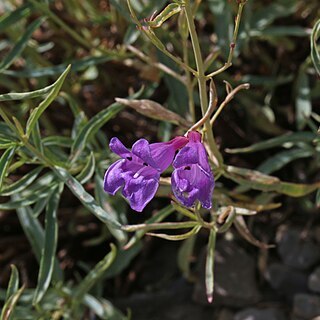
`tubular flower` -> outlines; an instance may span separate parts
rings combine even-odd
[[[190,207],[194,204],[196,200],[199,200],[204,208],[210,209],[212,205],[212,197],[214,186],[214,179],[208,160],[207,154],[204,146],[201,142],[201,133],[192,130],[188,135],[189,142],[179,151],[173,163],[174,170],[171,179],[173,192],[176,198],[185,206]]]
[[[104,190],[113,195],[121,188],[123,196],[128,200],[131,207],[136,211],[141,212],[154,196],[159,186],[159,182],[160,174],[170,166],[174,158],[176,151],[188,143],[188,138],[178,136],[168,142],[150,144],[146,139],[140,139],[134,143],[131,152],[121,143],[119,139],[115,137],[110,140],[109,146],[111,150],[122,158],[111,165],[105,173],[104,182]]]

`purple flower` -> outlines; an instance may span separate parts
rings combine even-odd
[[[179,136],[168,142],[149,144],[147,140],[141,139],[134,143],[130,152],[116,137],[112,138],[109,145],[111,150],[122,158],[111,165],[105,173],[104,182],[104,190],[113,195],[121,188],[123,196],[129,201],[131,208],[136,211],[141,212],[154,196],[158,188],[160,175],[163,171],[167,169],[172,162],[176,151],[182,147],[188,142],[187,138]]]
[[[199,200],[204,208],[210,209],[212,205],[212,195],[214,187],[214,179],[208,160],[206,151],[201,141],[201,133],[194,131],[188,133],[189,142],[178,153],[173,163],[174,170],[171,179],[173,192],[176,198],[185,206],[190,207],[194,204],[196,200]]]

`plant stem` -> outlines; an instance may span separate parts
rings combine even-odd
[[[194,23],[191,5],[189,0],[185,0],[185,12],[189,31],[193,49],[196,63],[197,67],[197,76],[198,84],[202,114],[204,116],[206,113],[208,106],[206,87],[206,83],[207,79],[204,73],[204,67],[200,47],[199,42]],[[215,141],[209,119],[208,118],[204,125],[209,145],[212,152],[217,161],[217,166],[222,166],[223,162],[223,158],[219,151]]]
[[[231,44],[230,43],[230,48],[228,58],[226,63],[222,67],[215,71],[207,75],[206,78],[208,79],[217,75],[229,68],[232,64],[232,60],[234,52],[236,45],[237,38],[242,14],[244,5],[245,5],[245,1],[241,2],[240,1],[239,4],[237,15],[235,19],[235,26]]]

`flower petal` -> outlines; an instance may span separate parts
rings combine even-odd
[[[124,183],[125,181],[122,174],[123,172],[122,166],[123,166],[125,160],[121,159],[112,164],[108,169],[105,174],[104,179],[104,190],[109,193],[113,195],[119,190]]]
[[[153,159],[151,155],[151,153],[149,143],[147,140],[143,139],[138,139],[140,140],[136,141],[132,147],[132,154],[133,154],[139,158],[144,162],[152,167],[156,169],[160,169],[159,168]]]
[[[126,158],[131,156],[131,152],[126,148],[118,138],[114,137],[110,140],[109,146],[112,151],[118,155],[123,158]]]
[[[140,212],[144,209],[147,204],[151,201],[155,194],[158,188],[159,184],[159,178],[160,176],[158,172],[155,177],[147,178],[141,175],[134,179],[130,179],[125,186],[122,192],[125,197],[129,200],[130,206],[133,210]]]
[[[194,164],[189,167],[185,168],[181,167],[174,170],[171,179],[173,192],[177,199],[184,205],[188,207],[192,206],[196,200],[199,200],[204,208],[210,209],[212,205],[212,195],[214,187],[214,179],[211,170],[209,173],[205,171],[197,164]]]
[[[161,170],[161,172],[165,171],[170,165],[172,162],[174,158],[176,150],[177,150],[184,146],[188,141],[189,140],[185,137],[179,136],[167,142],[157,143],[150,144],[150,148],[152,157],[156,163],[157,165]]]

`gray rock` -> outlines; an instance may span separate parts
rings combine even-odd
[[[283,312],[278,309],[272,308],[261,309],[253,308],[249,308],[239,312],[235,315],[234,320],[286,320],[286,318]]]
[[[294,298],[293,312],[295,316],[300,317],[303,319],[309,320],[314,318],[320,316],[320,296],[307,294],[296,294]]]
[[[288,297],[291,300],[295,294],[299,293],[308,292],[308,275],[301,271],[293,269],[283,264],[279,263],[273,263],[268,266],[266,272],[265,277],[268,282],[273,289],[277,290],[277,292]]]
[[[247,254],[241,247],[230,241],[222,240],[217,242],[215,256],[215,291],[212,306],[225,306],[238,307],[247,306],[260,300],[260,294],[257,288],[255,276],[255,263],[252,257]],[[194,300],[203,304],[208,304],[205,291],[205,260],[206,252],[204,250],[199,261],[198,269],[199,273],[198,281],[196,283],[193,296]]]
[[[302,239],[301,234],[298,230],[294,229],[281,228],[278,233],[277,237],[278,245],[278,252],[282,259],[285,264],[292,267],[302,270],[305,270],[315,265],[320,259],[320,251],[318,246],[315,242],[310,239]]]
[[[309,276],[308,283],[309,289],[312,291],[320,293],[320,267],[319,267],[314,270],[314,272]]]

